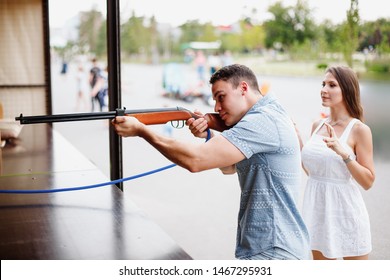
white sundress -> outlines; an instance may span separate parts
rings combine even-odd
[[[315,250],[320,251],[326,258],[340,258],[350,256],[358,256],[367,254],[372,250],[371,241],[370,225],[368,213],[360,191],[361,188],[351,175],[341,157],[332,150],[326,146],[323,140],[324,136],[316,134],[326,120],[323,120],[313,133],[311,137],[302,150],[302,162],[309,175],[306,187],[303,203],[302,215],[309,231],[311,242],[311,250]],[[345,129],[342,135],[339,139],[340,142],[349,152],[354,160],[356,158],[351,147],[347,143],[350,132],[355,123],[359,121],[358,119],[352,119]]]

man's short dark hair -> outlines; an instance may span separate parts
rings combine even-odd
[[[224,67],[215,72],[211,77],[209,83],[213,84],[218,81],[221,80],[231,83],[234,88],[238,87],[241,81],[245,80],[253,89],[259,89],[257,79],[255,75],[251,69],[244,65],[238,64],[233,64]]]

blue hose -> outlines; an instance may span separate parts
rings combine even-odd
[[[52,189],[46,190],[0,190],[0,194],[33,194],[54,193],[59,192],[76,191],[89,189],[112,185],[126,181],[132,180],[150,175],[156,173],[169,169],[176,166],[176,164],[171,164],[166,166],[146,172],[135,175],[125,178],[115,180],[107,182],[96,184],[84,186],[67,188]],[[207,134],[206,143],[211,137],[211,133],[209,129],[207,130]]]

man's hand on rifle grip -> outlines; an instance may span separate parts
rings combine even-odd
[[[191,132],[195,137],[203,138],[207,138],[207,134],[208,124],[204,117],[204,116],[200,111],[196,110],[193,113],[199,117],[197,119],[193,118],[191,118],[186,121],[186,125],[188,125]]]

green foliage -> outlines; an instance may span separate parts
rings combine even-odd
[[[148,29],[144,24],[144,17],[136,17],[133,11],[132,15],[121,27],[121,48],[123,53],[129,55],[138,54],[142,54],[146,51],[146,47],[150,44],[151,39],[151,35]]]
[[[351,68],[353,65],[353,60],[352,55],[356,50],[358,46],[358,31],[360,18],[359,15],[358,4],[358,0],[351,0],[350,8],[347,12],[347,19],[343,27],[342,37],[346,43],[343,44],[343,49],[344,59]]]
[[[306,41],[302,43],[296,42],[291,46],[289,51],[290,57],[291,59],[296,61],[299,60],[303,61],[314,60],[317,58],[317,45],[313,42],[309,40],[306,40]]]
[[[241,32],[242,33],[237,36],[242,37],[237,39],[242,43],[240,47],[241,51],[248,50],[256,50],[261,49],[264,47],[264,43],[265,35],[264,28],[260,25],[253,25],[244,20],[243,19],[240,23]],[[228,46],[227,49],[231,49]]]
[[[107,52],[107,23],[108,22],[104,21],[101,26],[99,30],[98,35],[96,46],[96,54],[98,57],[102,57],[106,56]]]
[[[103,23],[103,15],[94,8],[90,11],[81,13],[80,18],[80,24],[78,28],[79,32],[79,40],[78,44],[80,50],[87,50],[91,53],[96,53],[97,49],[98,42],[99,36],[99,31]]]
[[[180,44],[185,43],[196,41],[201,41],[205,36],[206,38],[204,25],[200,24],[198,20],[192,20],[194,21],[189,21],[179,27],[182,33],[179,40]],[[215,40],[211,40],[209,41],[213,41]]]
[[[390,29],[389,32],[385,33],[382,35],[382,39],[379,45],[377,45],[377,50],[379,55],[388,54],[390,53]]]
[[[328,68],[328,64],[326,63],[318,63],[316,66],[317,69],[324,70]]]
[[[373,49],[377,50],[381,53],[390,53],[390,20],[388,19],[380,18],[375,21],[371,22],[367,22],[361,25],[359,30],[360,38],[358,50],[362,51],[366,49],[367,50]]]
[[[226,34],[221,34],[221,46],[222,50],[229,50],[235,53],[241,52],[243,51],[242,46],[241,39],[240,35],[236,34],[228,33],[224,33]]]
[[[211,23],[207,23],[203,25],[200,25],[199,32],[200,30],[199,34],[198,41],[211,42],[216,41],[218,40],[218,36],[216,35],[215,28]]]
[[[320,46],[319,51],[320,52],[324,53],[329,52],[338,52],[340,51],[343,44],[342,41],[342,25],[333,25],[329,20],[325,20],[324,22],[320,24],[317,28],[316,34],[317,34],[316,40]]]
[[[316,25],[312,19],[311,11],[306,1],[302,0],[297,0],[296,5],[286,7],[279,1],[269,6],[268,10],[272,18],[264,22],[256,18],[256,12],[244,17],[237,23],[232,23],[230,30],[223,30],[209,23],[201,23],[197,20],[188,21],[178,28],[165,28],[161,33],[160,26],[154,18],[136,17],[134,13],[121,24],[121,49],[123,58],[142,59],[146,61],[154,61],[156,57],[160,57],[164,61],[171,59],[180,59],[183,54],[182,45],[194,41],[221,41],[221,51],[228,50],[234,53],[259,53],[266,49],[271,49],[286,53],[283,57],[295,60],[316,60],[343,59],[352,65],[352,54],[356,51],[367,51],[383,60],[390,54],[390,19],[379,19],[375,21],[360,23],[358,4],[358,0],[352,0],[344,23],[335,25],[328,21]],[[91,11],[80,13],[79,38],[77,42],[72,42],[72,48],[68,46],[66,52],[93,53],[100,57],[106,56],[107,48],[106,22],[100,12],[93,9]]]
[[[315,38],[315,26],[314,22],[311,18],[311,12],[306,1],[298,0],[295,6],[284,7],[281,2],[277,2],[269,7],[268,11],[273,15],[273,19],[269,20],[264,23],[265,32],[266,32],[265,44],[267,48],[271,48],[281,43],[284,50],[288,50],[292,46],[297,43],[302,44],[307,40],[311,40]]]
[[[293,28],[292,19],[289,13],[289,8],[284,8],[281,2],[277,2],[268,8],[268,12],[269,12],[273,15],[273,19],[266,21],[264,25],[266,32],[265,44],[267,48],[274,48],[275,44],[280,43],[286,47],[290,46],[294,42],[293,32]]]
[[[366,62],[366,67],[368,71],[378,73],[390,73],[390,60],[378,61],[375,60],[373,61]]]
[[[77,47],[76,42],[70,41],[68,41],[65,46],[59,47],[54,47],[55,52],[56,51],[63,61],[70,61],[77,53]]]

